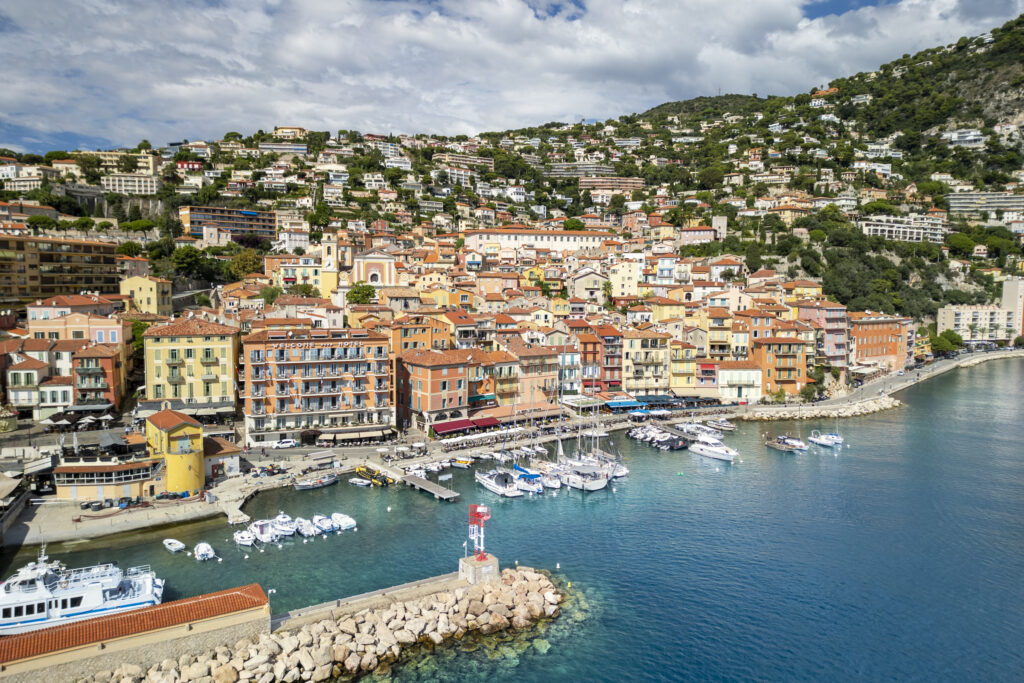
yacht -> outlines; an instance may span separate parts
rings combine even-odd
[[[707,457],[728,462],[732,462],[738,455],[737,451],[725,445],[722,441],[706,435],[704,435],[691,442],[689,449],[690,451],[701,455]]]
[[[805,442],[798,438],[788,435],[784,435],[779,438],[783,440],[794,448],[794,450],[802,451],[806,451],[809,447]]]
[[[279,535],[275,530],[272,520],[258,520],[249,525],[248,529],[256,538],[261,543],[273,543],[278,540]]]
[[[216,558],[215,552],[211,545],[205,542],[200,542],[194,547],[193,554],[197,561],[204,561]]]
[[[559,476],[562,484],[568,487],[585,491],[594,491],[606,488],[610,477],[606,468],[581,464],[569,464]]]
[[[831,433],[823,434],[817,430],[813,430],[808,438],[809,441],[818,445],[829,447],[842,447],[844,441],[842,436],[837,433]]]
[[[353,477],[348,479],[349,484],[358,486],[363,487],[369,487],[373,485],[371,480],[359,477]]]
[[[295,534],[296,530],[296,525],[293,519],[288,515],[282,511],[279,515],[272,520],[274,530],[281,536],[291,536]]]
[[[294,520],[297,533],[304,537],[310,537],[315,536],[318,532],[318,530],[310,520],[300,517],[299,517]]]
[[[236,544],[249,547],[254,545],[256,541],[256,536],[250,531],[245,529],[241,529],[234,532],[233,539]]]
[[[347,530],[356,528],[356,520],[348,515],[341,513],[332,513],[330,520],[331,522],[337,530]]]
[[[492,470],[487,472],[475,471],[475,477],[476,481],[492,492],[498,495],[508,497],[519,497],[523,495],[523,491],[518,488],[515,479],[512,474],[506,471]]]
[[[32,631],[37,629],[160,604],[165,584],[164,580],[158,578],[147,564],[123,570],[110,563],[68,570],[61,562],[48,560],[44,549],[36,560],[23,567],[0,585],[0,636]]]
[[[331,520],[331,519],[323,515],[317,514],[312,517],[312,523],[318,530],[324,533],[328,533],[335,530],[335,526]]]
[[[698,438],[704,434],[720,440],[723,436],[722,432],[710,426],[694,422],[682,422],[675,425],[677,429],[681,431],[686,435],[694,439]]]
[[[518,464],[513,466],[514,472],[510,473],[516,478],[516,487],[527,493],[534,494],[539,494],[543,493],[544,486],[539,480],[541,475],[538,473],[532,473]]]
[[[186,545],[182,542],[176,539],[170,538],[162,540],[163,545],[165,549],[172,553],[176,553],[181,551],[185,549]]]

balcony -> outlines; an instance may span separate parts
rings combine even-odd
[[[172,375],[167,378],[167,382],[170,384],[174,384],[179,385],[184,384],[185,380],[185,377],[180,375]]]
[[[109,384],[103,380],[96,381],[95,379],[91,381],[85,382],[80,381],[75,385],[77,389],[84,389],[86,390],[91,389],[104,390],[109,388]]]
[[[220,365],[220,358],[213,356],[204,356],[206,355],[200,357],[200,362],[205,365]]]
[[[211,371],[205,371],[203,375],[199,378],[204,381],[216,381],[221,378],[218,375]]]
[[[175,366],[179,367],[184,365],[184,359],[180,358],[170,358],[163,362],[169,366]]]
[[[105,371],[102,367],[96,366],[79,366],[75,368],[76,372],[81,375],[103,375]]]

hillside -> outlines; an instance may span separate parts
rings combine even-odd
[[[883,137],[899,130],[923,133],[935,128],[956,128],[964,125],[991,126],[1000,120],[1024,121],[1024,19],[1023,15],[992,31],[990,35],[961,39],[954,44],[927,49],[883,65],[876,71],[835,79],[828,85],[839,90],[840,96],[871,95],[873,100],[866,105],[842,104],[834,112],[843,120],[856,125],[865,133]],[[730,94],[665,103],[649,110],[640,116],[657,118],[673,115],[691,115],[698,118],[726,113],[746,114],[775,106],[806,103],[810,95],[759,98],[755,96]]]

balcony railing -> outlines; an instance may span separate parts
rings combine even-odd
[[[165,365],[172,366],[184,366],[184,359],[180,358],[170,358],[165,361]]]
[[[105,372],[103,368],[98,366],[79,366],[75,368],[75,369],[78,374],[83,375],[101,375]]]
[[[172,375],[167,378],[167,382],[171,384],[184,384],[185,380],[185,377],[180,375]]]
[[[213,356],[200,356],[200,362],[205,365],[220,365],[220,358]]]

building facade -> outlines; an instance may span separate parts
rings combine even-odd
[[[201,411],[205,414],[231,414],[236,409],[237,364],[239,345],[239,329],[196,319],[187,319],[150,327],[144,334],[145,380],[147,401],[143,405],[166,405],[175,410]]]

